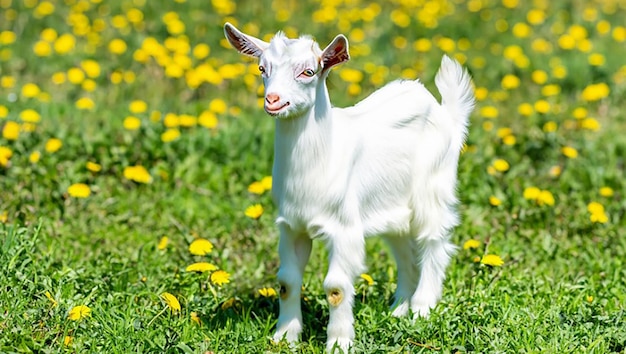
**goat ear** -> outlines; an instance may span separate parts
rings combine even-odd
[[[325,48],[322,54],[322,58],[323,70],[325,71],[336,65],[340,64],[349,60],[350,58],[348,48],[348,41],[345,36],[340,34],[341,35],[336,36],[332,42]]]
[[[241,53],[247,55],[255,57],[260,57],[264,51],[270,44],[257,38],[249,35],[244,34],[231,24],[226,22],[224,26],[224,31],[226,39],[230,42],[231,45]]]

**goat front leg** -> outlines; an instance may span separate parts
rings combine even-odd
[[[273,339],[276,343],[284,338],[291,343],[297,342],[303,327],[300,298],[304,270],[309,258],[311,250],[312,242],[310,238],[306,236],[294,234],[288,226],[280,225],[280,232],[279,248],[280,266],[277,276],[280,286],[279,314],[276,331]]]
[[[324,281],[324,287],[329,304],[330,315],[327,330],[327,351],[332,354],[334,349],[339,348],[346,354],[353,341],[355,335],[354,328],[353,305],[355,292],[353,283],[356,277],[364,271],[365,244],[363,234],[360,230],[351,230],[344,233],[331,235],[327,240],[327,247],[329,251],[329,266],[327,275]]]

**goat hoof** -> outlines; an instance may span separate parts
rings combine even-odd
[[[409,310],[409,305],[406,301],[394,306],[392,306],[393,311],[392,312],[392,316],[397,317],[403,317],[407,315]]]
[[[332,354],[339,354],[343,353],[345,354],[349,353],[349,349],[352,345],[352,339],[346,338],[336,337],[338,338],[329,339],[327,343],[327,353]]]

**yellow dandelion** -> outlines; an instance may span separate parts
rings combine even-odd
[[[181,310],[181,306],[177,298],[172,294],[168,292],[162,292],[161,297],[165,302],[172,312],[175,313],[179,312]]]
[[[70,34],[63,34],[55,39],[53,46],[55,51],[59,54],[66,54],[70,52],[74,49],[76,41],[75,37]]]
[[[362,72],[358,70],[349,68],[345,68],[341,70],[340,69],[339,75],[342,80],[349,83],[357,83],[361,82],[364,76]]]
[[[20,130],[20,126],[18,123],[11,121],[7,121],[9,122],[6,122],[2,130],[2,137],[7,140],[16,140],[19,138]]]
[[[67,192],[71,197],[78,198],[85,198],[90,196],[91,192],[91,190],[89,186],[83,183],[77,183],[70,185],[67,190]]]
[[[541,191],[539,188],[535,187],[527,187],[523,192],[523,198],[529,200],[535,200],[540,195]]]
[[[83,110],[91,110],[95,107],[95,103],[91,98],[83,97],[79,99],[78,99],[75,104],[76,108]]]
[[[21,95],[27,98],[31,98],[36,97],[41,93],[39,86],[33,83],[28,83],[24,85],[23,84],[21,91]]]
[[[57,152],[62,146],[63,144],[61,140],[56,138],[49,138],[45,144],[44,148],[46,152],[51,153]]]
[[[502,202],[498,197],[494,196],[491,196],[490,195],[489,200],[490,205],[494,206],[498,206],[502,204]]]
[[[230,274],[225,271],[221,270],[216,270],[218,271],[213,272],[210,277],[211,282],[216,285],[221,286],[230,282]]]
[[[547,121],[543,126],[543,131],[547,133],[553,133],[553,132],[557,131],[558,127],[557,123],[553,121]]]
[[[599,83],[597,84],[590,84],[584,88],[581,94],[583,100],[591,102],[600,100],[608,96],[610,92],[609,86],[605,83]]]
[[[201,256],[208,254],[212,251],[213,247],[213,244],[208,240],[202,238],[198,238],[193,241],[192,242],[189,246],[189,252],[194,255]]]
[[[601,187],[599,191],[599,194],[604,197],[612,197],[614,194],[614,192],[612,188],[610,187]]]
[[[0,166],[3,167],[7,167],[9,163],[9,161],[13,154],[13,152],[10,148],[3,146],[0,145]]]
[[[33,164],[35,164],[39,161],[41,157],[41,153],[38,151],[33,151],[29,156],[29,162]]]
[[[124,119],[123,124],[124,128],[128,130],[136,130],[140,128],[141,126],[141,120],[138,118],[133,116],[129,116]]]
[[[171,142],[177,140],[180,136],[181,135],[180,130],[172,128],[170,128],[161,134],[161,141],[165,143]]]
[[[516,88],[520,86],[520,79],[516,76],[512,74],[507,74],[502,78],[501,83],[502,88],[511,90]]]
[[[0,118],[6,118],[8,115],[9,111],[7,107],[3,105],[0,105]]]
[[[598,120],[594,118],[589,117],[582,120],[580,123],[581,128],[587,130],[593,131],[597,131],[600,130],[601,126]]]
[[[169,242],[169,238],[166,236],[162,236],[157,245],[157,249],[160,250],[164,250],[166,249]]]
[[[499,114],[499,112],[497,108],[493,106],[482,106],[480,110],[480,115],[484,117],[485,118],[497,118]]]
[[[146,102],[142,100],[133,100],[129,105],[129,109],[131,113],[137,114],[146,112],[148,107]]]
[[[570,146],[565,146],[561,148],[561,153],[565,156],[571,159],[574,159],[578,157],[578,151],[574,148]]]
[[[272,188],[272,180],[273,182],[272,176],[266,176],[261,179],[261,183],[265,189],[266,190],[271,190]]]
[[[131,180],[138,183],[143,183],[147,184],[152,182],[152,178],[146,168],[140,165],[130,166],[124,168],[123,174],[126,179]]]
[[[502,159],[498,159],[493,162],[493,166],[497,172],[505,172],[509,170],[510,166],[508,162],[506,160]]]
[[[545,100],[539,100],[537,101],[536,101],[533,107],[534,108],[536,112],[544,114],[549,112],[551,108],[551,106],[549,102]]]
[[[3,211],[1,212],[0,213],[0,223],[6,223],[8,220],[8,213],[7,211]],[[1,163],[0,161],[0,165],[1,167]]]
[[[108,47],[109,51],[113,54],[119,55],[124,53],[127,49],[127,45],[125,41],[121,39],[117,38],[118,39],[114,39],[109,42]]]
[[[480,261],[480,263],[486,265],[494,267],[498,267],[503,265],[504,263],[500,256],[491,254],[486,254],[488,255],[484,255]]]
[[[208,110],[201,113],[198,118],[198,124],[206,128],[212,129],[217,127],[218,121],[218,120],[215,114],[211,111],[208,111]]]
[[[209,272],[217,269],[218,268],[214,265],[210,263],[206,262],[196,262],[186,267],[186,271],[189,272],[201,272],[199,273],[205,272]]]
[[[364,280],[368,285],[368,286],[372,286],[374,284],[374,280],[373,279],[369,274],[363,273],[360,276],[360,278]]]
[[[248,207],[245,211],[245,215],[248,217],[253,219],[257,219],[263,214],[264,210],[261,204],[255,204],[253,205]]]
[[[463,248],[464,250],[475,249],[479,248],[481,244],[480,241],[473,239],[469,239],[463,244]]]
[[[533,106],[529,103],[523,103],[518,106],[518,113],[523,116],[530,116],[534,111],[534,110]]]
[[[71,345],[73,342],[73,337],[69,336],[65,336],[63,342],[64,345],[67,346],[71,346]]]
[[[248,192],[259,195],[264,193],[266,189],[265,188],[263,184],[261,182],[255,181],[248,186]]]
[[[537,198],[537,203],[540,205],[545,205],[552,206],[555,204],[555,200],[553,194],[549,191],[545,190],[541,190],[541,191]]]
[[[31,123],[35,123],[39,122],[41,118],[40,114],[36,111],[32,109],[26,109],[22,111],[21,111],[19,115],[20,119],[25,122]]]
[[[232,297],[228,299],[221,304],[221,309],[224,311],[232,307],[236,304],[237,301],[236,298]]]
[[[93,162],[87,162],[86,166],[87,170],[91,171],[92,172],[97,172],[101,171],[102,167],[101,165]]]
[[[80,320],[89,316],[91,316],[90,315],[92,311],[88,306],[84,305],[79,305],[74,307],[69,311],[69,313],[68,318],[71,320],[76,321]]]
[[[273,288],[269,288],[265,287],[258,290],[258,294],[263,297],[273,297],[277,296],[277,293],[275,289]]]

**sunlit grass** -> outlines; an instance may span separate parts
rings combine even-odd
[[[334,1],[200,1],[0,0],[0,239],[1,243],[0,351],[153,352],[290,352],[288,346],[269,342],[277,310],[275,275],[277,266],[275,208],[271,203],[272,121],[259,106],[262,89],[256,62],[239,56],[224,40],[221,25],[228,20],[250,34],[269,40],[278,29],[290,36],[310,33],[323,45],[340,32],[350,40],[351,60],[329,76],[332,103],[341,106],[353,104],[390,80],[420,78],[429,88],[444,52],[462,62],[473,75],[478,103],[459,168],[462,221],[453,239],[461,247],[450,268],[442,302],[428,321],[393,320],[386,311],[396,285],[392,258],[379,240],[370,241],[369,271],[357,280],[356,352],[474,351],[479,352],[622,352],[626,345],[624,311],[626,289],[623,261],[626,257],[624,183],[626,64],[626,2],[620,0],[529,2],[516,0]],[[322,351],[327,311],[321,284],[325,261],[323,247],[317,243],[304,289],[305,332],[301,352]]]

